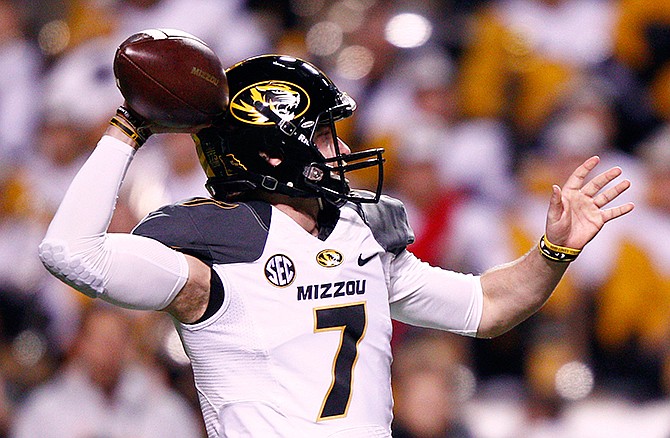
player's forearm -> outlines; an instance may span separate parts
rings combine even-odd
[[[513,262],[496,267],[482,274],[481,280],[484,297],[483,312],[477,336],[487,338],[494,337],[504,333],[517,325],[539,310],[548,299],[565,272],[569,264],[551,261],[541,255],[536,247],[526,254]]]
[[[75,177],[67,191],[47,231],[47,237],[57,236],[61,239],[70,240],[96,236],[106,231],[112,216],[121,184],[134,155],[135,151],[131,146],[109,135],[104,135],[95,149]]]

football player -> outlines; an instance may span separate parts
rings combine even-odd
[[[390,380],[392,319],[469,336],[490,337],[504,333],[541,308],[571,262],[606,222],[632,211],[633,204],[604,208],[631,185],[626,179],[605,187],[623,173],[617,166],[587,180],[600,159],[592,157],[577,168],[562,187],[554,186],[549,202],[545,236],[520,259],[475,276],[428,266],[405,249],[414,240],[401,202],[382,195],[382,150],[353,153],[337,136],[334,123],[353,114],[355,102],[336,87],[326,75],[310,63],[287,56],[266,55],[245,60],[227,70],[231,101],[225,120],[194,135],[211,195],[167,206],[147,215],[130,235],[106,233],[123,177],[135,154],[149,134],[148,123],[122,107],[72,183],[39,248],[41,260],[52,273],[85,294],[128,308],[162,310],[173,316],[190,359],[209,437],[391,437],[392,399]],[[358,192],[349,187],[347,173],[364,168],[376,168],[379,180],[375,192]]]

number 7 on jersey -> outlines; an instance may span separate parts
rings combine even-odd
[[[347,411],[351,397],[351,392],[353,377],[353,369],[358,357],[358,345],[363,338],[367,327],[366,306],[365,302],[318,308],[314,309],[315,333],[337,330],[341,331],[339,345],[333,363],[331,384],[322,404],[317,421],[342,417],[346,416]]]

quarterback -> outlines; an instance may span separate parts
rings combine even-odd
[[[168,312],[174,319],[191,363],[209,437],[390,437],[393,405],[390,380],[392,319],[469,336],[492,337],[505,332],[536,312],[547,300],[571,261],[608,221],[630,212],[634,205],[606,206],[630,186],[629,180],[614,181],[623,173],[617,166],[588,179],[600,158],[592,157],[577,168],[561,188],[555,185],[549,199],[545,235],[521,258],[478,275],[468,275],[428,266],[405,249],[414,238],[401,203],[382,194],[382,149],[352,153],[337,136],[334,122],[350,116],[356,108],[353,100],[338,89],[326,75],[308,62],[287,56],[267,55],[247,59],[226,70],[230,89],[230,107],[222,122],[193,135],[212,197],[191,199],[150,212],[130,234],[106,233],[119,188],[135,154],[149,134],[148,123],[122,107],[69,188],[39,248],[41,260],[52,273],[81,292],[124,307]],[[375,192],[352,191],[345,174],[363,168],[377,169],[379,181]]]

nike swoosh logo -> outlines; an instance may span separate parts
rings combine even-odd
[[[366,258],[363,258],[361,253],[360,255],[359,253],[358,261],[357,259],[358,266],[363,266],[373,259],[377,254],[378,253],[375,253],[370,256]]]

